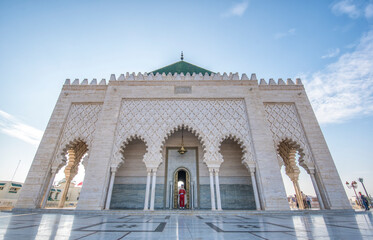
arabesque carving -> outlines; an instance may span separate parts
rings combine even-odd
[[[275,148],[279,151],[277,156],[282,157],[286,155],[282,152],[282,147],[279,145],[285,143],[298,151],[299,155],[299,162],[307,171],[307,165],[312,164],[312,157],[310,149],[301,123],[294,103],[266,103],[265,106],[266,118],[273,136]],[[279,159],[280,164],[285,160]]]
[[[93,137],[102,107],[102,104],[72,104],[62,132],[61,137],[56,154],[54,161],[53,166],[58,167],[66,162],[66,156],[68,148],[73,148],[77,146],[83,141],[87,146],[89,151],[92,143]]]
[[[204,162],[208,164],[216,164],[219,166],[223,160],[219,152],[219,148],[221,139],[229,135],[236,136],[243,141],[245,159],[254,161],[251,136],[249,130],[247,115],[244,101],[240,99],[236,100],[221,100],[217,99],[207,100],[184,100],[180,99],[170,100],[151,100],[123,99],[115,136],[115,140],[112,157],[112,165],[119,164],[123,161],[120,150],[124,141],[131,136],[141,136],[148,147],[144,159],[145,164],[149,167],[153,166],[156,167],[162,162],[162,156],[161,152],[163,144],[170,134],[180,127],[183,127],[194,133],[200,140],[203,147],[204,155]]]

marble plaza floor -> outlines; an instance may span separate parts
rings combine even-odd
[[[240,239],[351,239],[373,239],[373,222],[372,213],[351,213],[305,214],[301,215],[287,214],[258,215],[241,213],[237,214],[212,215],[202,214],[189,214],[185,213],[157,215],[153,214],[145,215],[116,214],[112,215],[90,214],[30,213],[20,213],[0,212],[0,239],[10,239],[14,240],[23,239],[103,239],[107,240],[114,239],[203,239],[227,239],[231,240]]]

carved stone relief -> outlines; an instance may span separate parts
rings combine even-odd
[[[296,109],[295,104],[289,103],[265,103],[264,106],[265,106],[266,118],[270,129],[272,133],[275,147],[276,150],[279,150],[279,144],[284,141],[288,144],[294,146],[298,151],[300,156],[299,159],[300,164],[307,169],[307,165],[312,164],[312,158],[308,143],[299,117]],[[282,165],[283,161],[280,156],[281,154],[280,152],[278,155],[280,165]]]
[[[112,157],[112,166],[119,164],[124,160],[120,150],[122,146],[135,136],[143,139],[147,147],[147,152],[144,157],[144,161],[148,167],[157,167],[162,161],[162,156],[161,152],[164,142],[173,132],[182,127],[186,128],[195,134],[199,139],[203,148],[204,154],[204,162],[209,165],[215,165],[219,166],[223,160],[219,152],[220,142],[228,136],[234,136],[242,142],[244,159],[248,161],[253,161],[251,136],[249,130],[246,108],[243,100],[184,100],[180,99],[168,100],[145,100],[123,99],[115,134],[115,140]]]
[[[60,140],[54,161],[53,166],[58,168],[66,162],[66,157],[67,149],[73,147],[83,141],[88,147],[88,152],[92,144],[93,137],[102,107],[102,104],[72,104],[62,132]]]

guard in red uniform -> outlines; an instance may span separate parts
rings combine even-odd
[[[186,192],[184,188],[184,185],[181,185],[181,187],[179,191],[179,207],[183,209],[185,208],[185,196]]]

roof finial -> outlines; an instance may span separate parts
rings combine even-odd
[[[185,60],[184,59],[183,55],[183,51],[181,51],[181,61]]]

